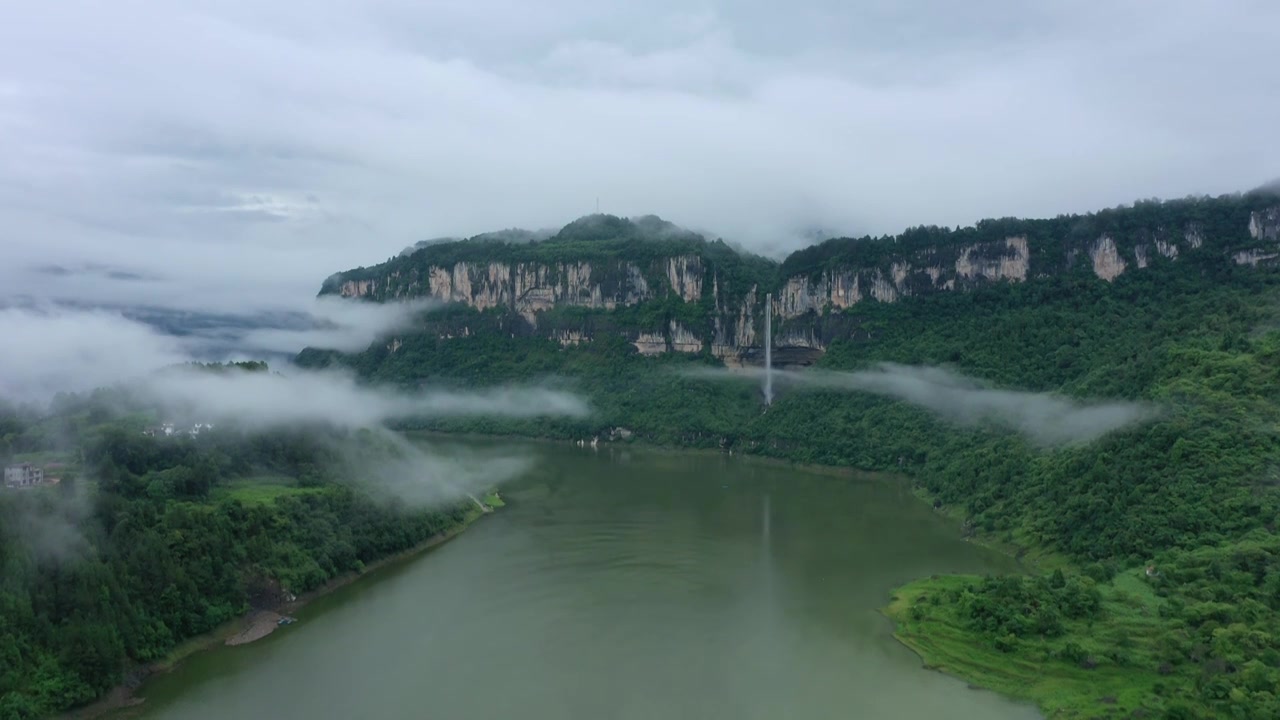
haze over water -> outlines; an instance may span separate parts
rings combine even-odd
[[[877,613],[897,584],[936,572],[996,572],[1013,569],[1012,560],[960,540],[957,527],[934,513],[897,480],[851,475],[819,474],[742,458],[610,448],[592,451],[540,444],[536,471],[504,489],[509,505],[435,551],[364,579],[303,609],[299,622],[256,644],[206,652],[144,686],[141,716],[148,719],[298,718],[653,718],[851,718],[1025,720],[1040,717],[1035,711],[923,668],[918,658],[891,638],[891,623]]]

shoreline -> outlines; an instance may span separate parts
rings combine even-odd
[[[662,444],[638,438],[633,439],[601,441],[596,449],[633,449],[646,452],[692,454],[749,460],[775,466],[794,468],[822,475],[844,477],[861,477],[885,482],[910,481],[914,488],[913,478],[906,473],[890,470],[867,470],[850,466],[798,461],[786,458],[729,449]],[[407,438],[439,439],[516,440],[533,444],[588,449],[590,445],[578,446],[579,440],[545,436],[466,432],[456,432],[422,429],[399,430]]]
[[[60,720],[98,720],[144,704],[145,698],[134,695],[152,676],[173,671],[189,656],[223,645],[236,646],[252,643],[271,635],[278,627],[278,619],[292,614],[316,599],[329,594],[389,565],[412,558],[456,538],[476,521],[493,512],[477,510],[470,512],[464,521],[444,532],[430,537],[411,547],[375,560],[360,570],[335,577],[316,588],[297,596],[294,600],[269,608],[253,608],[242,615],[206,633],[188,639],[178,644],[164,658],[132,668],[120,683],[92,703],[56,716]]]
[[[361,570],[336,577],[286,603],[270,608],[256,608],[208,633],[184,641],[164,658],[133,670],[122,682],[93,704],[56,716],[62,720],[93,720],[142,704],[145,700],[133,694],[152,675],[171,671],[190,655],[220,645],[240,645],[258,641],[270,635],[279,627],[276,623],[316,599],[354,582],[364,576],[393,563],[413,557],[456,537],[477,520],[502,504],[482,510],[477,509],[457,526],[407,549],[376,560]],[[930,496],[905,472],[863,470],[850,466],[804,462],[754,453],[654,443],[641,439],[601,443],[608,449],[634,448],[638,451],[684,453],[738,457],[779,467],[788,467],[833,477],[860,477],[878,482],[899,483],[905,481],[912,495],[923,504],[931,506]],[[953,507],[930,508],[954,522],[960,539],[1014,559],[1025,572],[1044,570],[1042,564],[1056,567],[1069,565],[1065,558],[1039,548],[1021,546],[977,533],[969,536]],[[1028,702],[1029,698],[973,684],[972,679],[941,666],[931,665],[920,646],[903,637],[901,623],[892,613],[900,591],[929,577],[912,578],[889,591],[888,602],[877,611],[893,626],[892,635],[897,642],[920,658],[922,670],[938,672],[969,683],[971,688],[991,691],[1016,702]],[[574,439],[514,434],[465,433],[421,429],[401,431],[407,438],[442,439],[514,440],[565,447],[580,447]]]

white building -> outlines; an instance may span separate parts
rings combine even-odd
[[[29,463],[6,466],[4,473],[4,481],[6,486],[15,488],[32,486],[41,484],[44,479],[44,470]]]

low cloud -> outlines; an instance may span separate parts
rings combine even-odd
[[[362,350],[380,338],[411,328],[420,314],[436,306],[431,300],[381,304],[335,298],[318,298],[308,313],[268,314],[253,316],[202,316],[195,321],[179,312],[139,309],[93,309],[43,303],[0,308],[0,336],[6,339],[6,349],[0,353],[0,398],[18,402],[44,402],[58,392],[80,392],[147,375],[163,367],[192,361],[255,357],[290,358],[306,346],[348,352]],[[352,382],[339,380],[339,386],[350,389]],[[183,334],[177,335],[171,326],[180,328]]]
[[[21,402],[44,402],[58,392],[81,392],[148,373],[165,366],[186,361],[189,357],[179,339],[158,334],[150,328],[111,311],[75,310],[45,306],[41,307],[13,307],[0,309],[0,337],[5,338],[5,349],[0,354],[0,398]]]
[[[339,371],[292,371],[287,374],[267,372],[213,372],[188,368],[174,368],[145,381],[138,386],[149,400],[173,412],[205,422],[232,423],[250,428],[268,428],[321,422],[344,428],[368,428],[403,419],[478,415],[512,417],[566,416],[581,417],[589,413],[589,406],[574,394],[550,389],[533,387],[507,387],[465,391],[427,389],[412,391],[359,384],[352,375]]]
[[[287,372],[212,372],[183,366],[191,360],[191,339],[167,336],[142,323],[112,312],[51,307],[13,307],[0,310],[0,334],[9,344],[0,355],[0,397],[15,402],[45,402],[58,392],[81,392],[126,381],[158,406],[211,422],[232,422],[249,427],[275,427],[322,422],[346,428],[370,427],[405,418],[480,415],[527,417],[559,415],[582,416],[590,411],[585,402],[573,394],[539,387],[503,387],[467,391],[424,388],[414,391],[361,384],[349,373],[334,370],[314,371],[292,368]],[[351,345],[408,321],[424,305],[407,305],[383,315],[368,303],[321,304],[343,323],[334,325],[328,338],[311,337],[323,345]],[[375,323],[377,328],[355,329],[361,319]]]
[[[31,272],[52,277],[72,277],[76,278],[97,277],[126,282],[141,282],[159,280],[159,276],[149,273],[97,263],[79,263],[69,265],[47,264],[38,265],[31,268]]]
[[[586,416],[591,408],[575,394],[539,386],[509,386],[472,390],[422,388],[414,390],[364,384],[348,371],[289,368],[283,372],[208,369],[190,365],[192,348],[207,342],[209,336],[177,337],[116,312],[49,306],[0,308],[0,333],[9,343],[0,357],[0,400],[43,404],[59,392],[80,392],[114,384],[132,391],[124,396],[156,409],[164,421],[206,423],[253,433],[295,428],[337,429],[337,434],[323,432],[347,460],[345,472],[335,467],[337,479],[362,485],[374,496],[419,506],[471,497],[528,470],[533,457],[511,449],[422,448],[386,428],[396,420],[467,416],[519,417]],[[283,347],[286,342],[349,349],[361,347],[382,334],[406,327],[427,305],[419,303],[394,306],[327,300],[318,304],[332,325],[323,329],[242,336],[248,346]],[[23,507],[20,529],[42,559],[59,560],[85,546],[78,527],[85,516],[81,504],[61,497],[56,504]],[[355,437],[374,439],[361,450]]]
[[[867,392],[904,401],[930,411],[951,422],[968,426],[989,422],[1022,434],[1041,446],[1056,446],[1090,442],[1119,429],[1154,418],[1157,410],[1146,404],[1127,402],[1085,403],[1052,394],[991,388],[976,380],[945,369],[883,363],[870,370],[851,372],[812,371],[774,371],[775,386]],[[692,376],[709,379],[764,379],[762,368],[743,371],[701,370]]]
[[[534,458],[529,451],[509,447],[497,448],[477,448],[454,442],[417,443],[408,441],[401,435],[385,430],[377,430],[370,436],[379,446],[375,452],[348,452],[346,460],[353,470],[349,474],[377,499],[394,500],[416,506],[427,506],[456,501],[465,498],[476,501],[478,496],[527,472],[534,465]]]
[[[306,347],[352,352],[363,350],[376,340],[396,332],[409,329],[419,315],[440,306],[439,302],[427,298],[395,303],[373,303],[326,296],[317,299],[310,313],[310,326],[303,328],[261,328],[249,330],[238,341],[246,352],[261,351],[279,353],[296,353]]]

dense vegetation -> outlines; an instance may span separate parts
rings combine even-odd
[[[803,461],[905,471],[936,507],[963,517],[967,530],[1006,547],[1028,549],[1056,574],[1024,578],[927,580],[902,591],[895,613],[911,643],[929,659],[998,689],[1030,697],[1063,716],[1126,717],[1134,710],[1165,717],[1280,717],[1275,698],[1280,681],[1280,546],[1276,533],[1280,509],[1280,338],[1278,281],[1274,271],[1233,264],[1230,252],[1251,242],[1241,222],[1257,196],[1162,202],[1037,223],[1001,219],[960,231],[922,228],[880,245],[834,241],[791,257],[783,273],[805,273],[936,243],[979,242],[1021,231],[1042,245],[1056,243],[1063,258],[1073,241],[1106,233],[1132,241],[1190,229],[1214,240],[1171,259],[1153,253],[1148,266],[1104,283],[1084,264],[1040,269],[1025,283],[988,285],[963,293],[937,293],[890,304],[861,302],[841,314],[859,332],[833,343],[820,363],[828,369],[849,371],[881,361],[948,366],[998,385],[1089,399],[1139,399],[1161,409],[1157,417],[1089,444],[1046,449],[993,426],[955,427],[915,407],[871,395],[785,388],[766,413],[754,385],[695,380],[685,371],[716,362],[708,356],[642,358],[614,329],[627,330],[625,317],[581,317],[594,342],[574,347],[511,333],[479,332],[445,340],[429,332],[405,337],[398,353],[379,346],[353,356],[304,353],[303,362],[348,364],[366,377],[399,382],[556,378],[588,394],[598,412],[587,420],[528,423],[490,420],[441,421],[433,428],[574,438],[639,438],[660,443],[726,448]]]
[[[917,226],[895,236],[832,239],[790,254],[780,267],[780,278],[819,274],[822,270],[882,266],[891,261],[928,252],[935,255],[983,243],[999,243],[1010,237],[1025,237],[1032,251],[1032,273],[1058,273],[1068,270],[1070,250],[1087,247],[1104,234],[1122,246],[1156,241],[1185,242],[1190,235],[1216,243],[1218,250],[1229,251],[1248,245],[1249,237],[1242,232],[1249,211],[1272,204],[1274,191],[1216,197],[1192,197],[1175,201],[1148,200],[1084,215],[1064,215],[1049,219],[1002,218],[982,220],[973,226],[953,229],[934,226]]]
[[[374,499],[343,481],[348,470],[335,448],[373,453],[387,450],[366,436],[349,436],[320,428],[244,435],[230,429],[155,438],[141,434],[150,419],[117,393],[101,391],[90,396],[60,396],[49,414],[9,407],[0,412],[0,447],[5,457],[61,464],[59,484],[0,493],[0,719],[36,718],[92,700],[122,680],[131,666],[160,660],[182,640],[210,631],[255,606],[273,606],[288,592],[299,594],[462,524],[476,513],[471,503],[429,511]],[[251,364],[235,370],[266,369]]]

